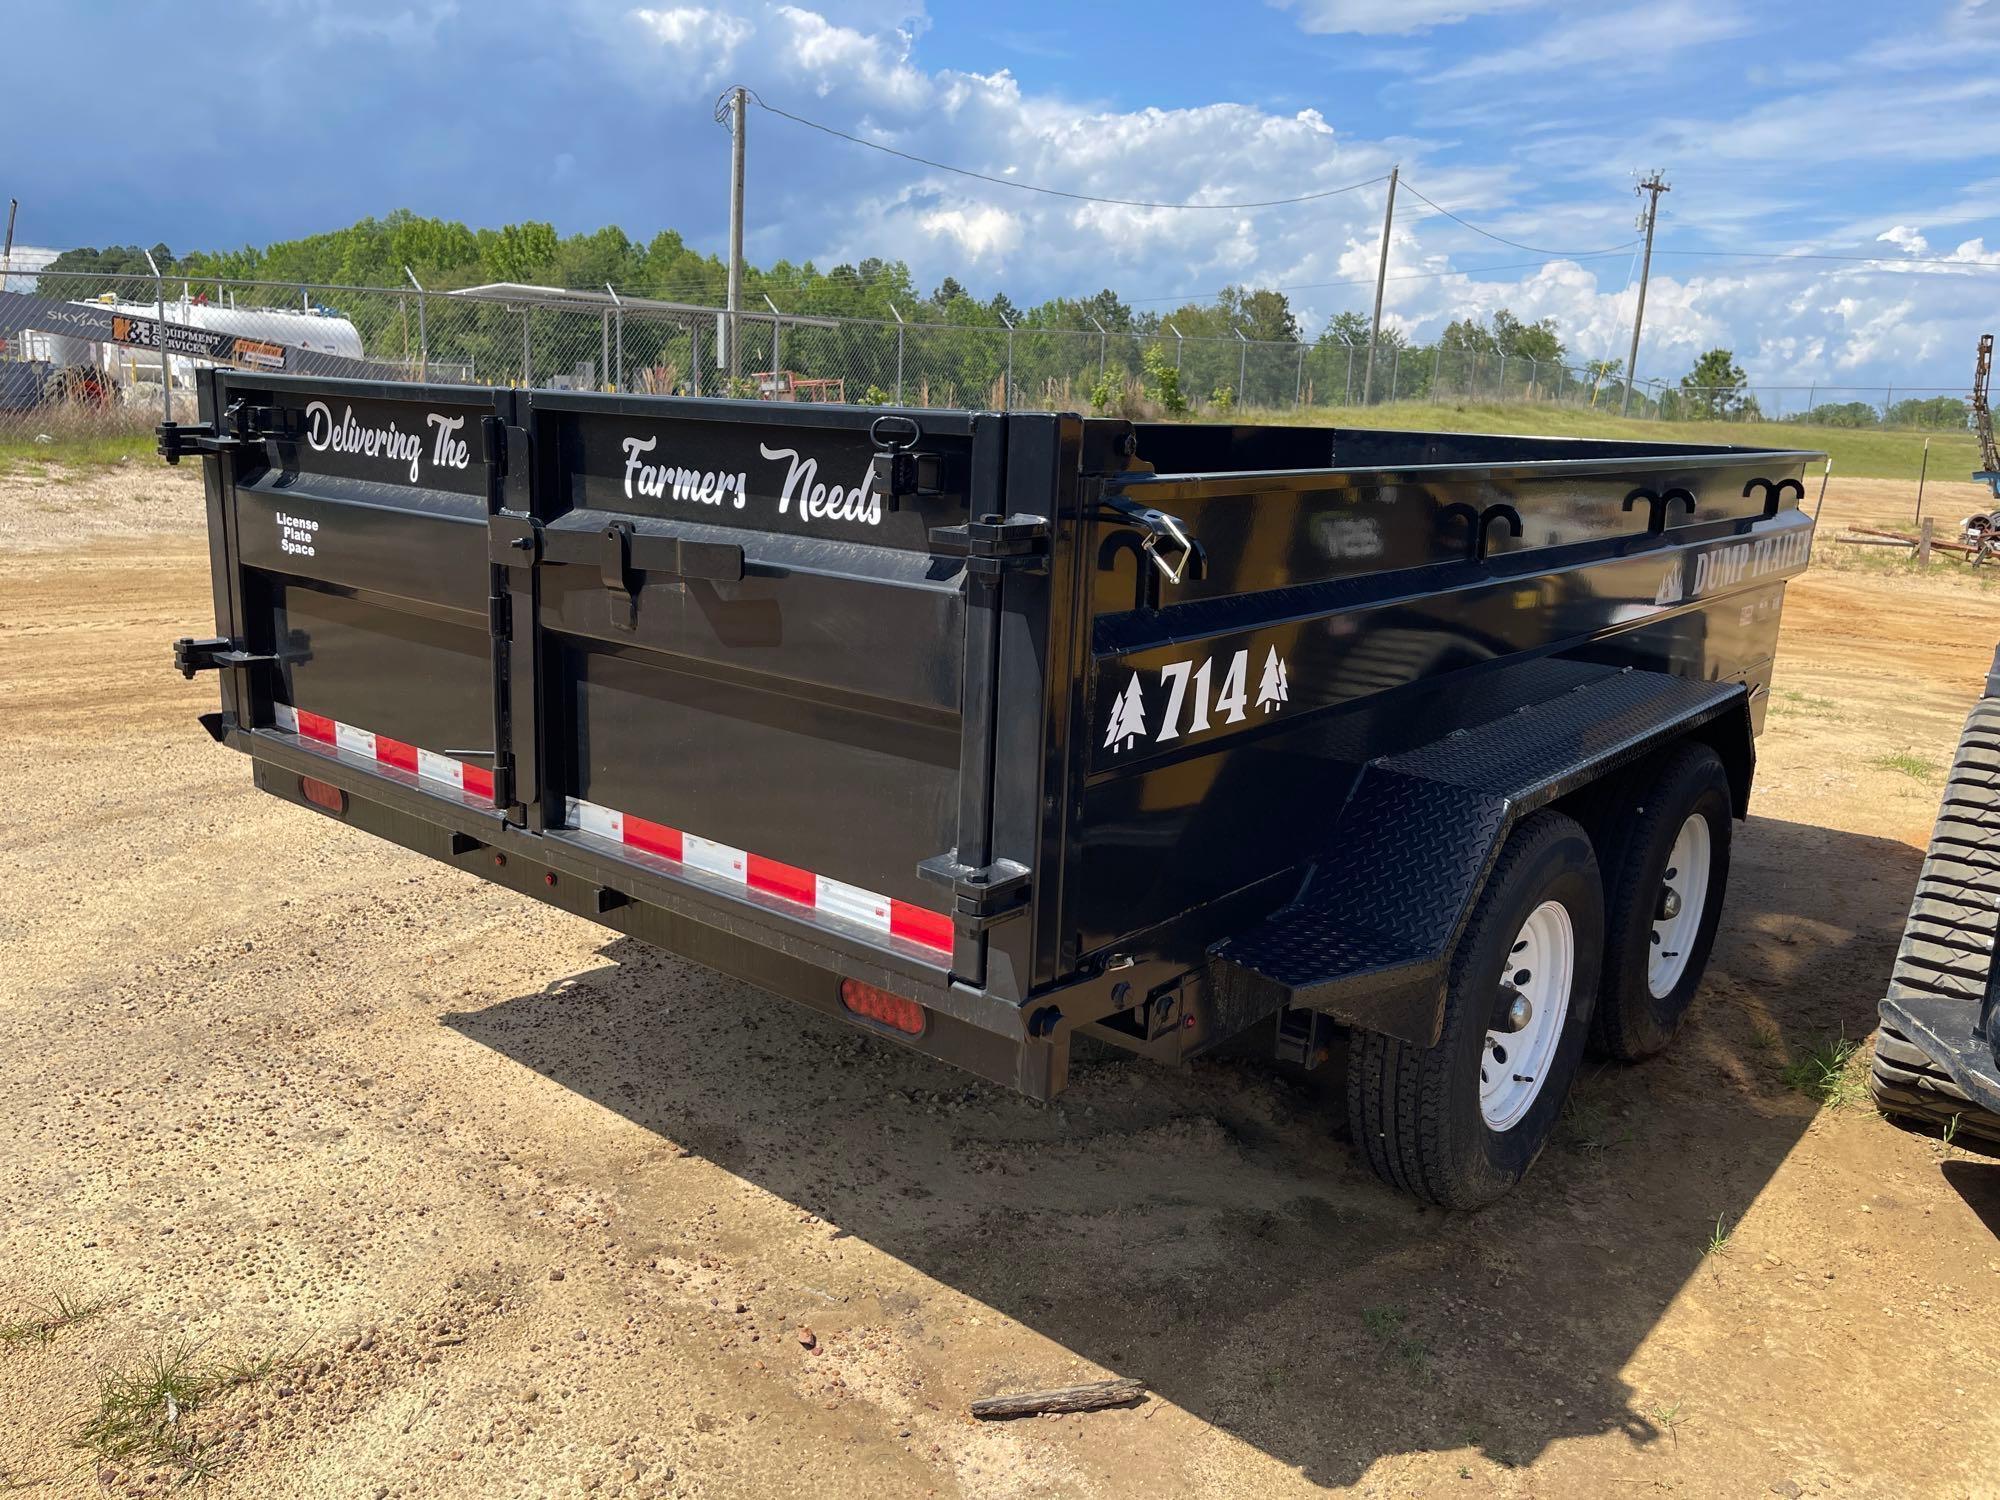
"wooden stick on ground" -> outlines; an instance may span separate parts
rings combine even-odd
[[[1045,1413],[1082,1412],[1135,1403],[1146,1395],[1146,1385],[1137,1379],[1119,1378],[1059,1388],[986,1397],[970,1402],[971,1416],[983,1420],[1003,1419]]]

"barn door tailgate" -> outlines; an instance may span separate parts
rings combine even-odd
[[[211,546],[218,619],[227,636],[177,645],[183,671],[222,666],[224,722],[281,737],[466,805],[490,810],[505,792],[506,762],[495,738],[506,709],[496,687],[488,515],[501,501],[511,392],[249,376],[218,369],[203,374],[203,424],[161,429],[162,454],[207,453]]]
[[[976,926],[953,922],[953,889],[919,876],[919,866],[986,838],[990,778],[991,612],[968,608],[967,566],[950,541],[982,503],[970,490],[1000,487],[1002,419],[953,413],[900,416],[779,404],[641,400],[537,392],[525,400],[537,460],[533,511],[498,542],[516,601],[532,601],[536,630],[514,630],[517,682],[530,649],[540,686],[538,745],[524,746],[520,695],[514,720],[521,814],[531,828],[764,909],[774,917],[979,984],[985,948]]]
[[[163,454],[206,453],[220,637],[179,643],[183,669],[223,668],[223,728],[391,780],[561,845],[615,893],[631,867],[734,926],[746,919],[928,979],[984,985],[1000,574],[987,559],[1003,492],[1005,418],[958,413],[887,414],[776,403],[687,401],[258,377],[208,371],[201,426],[161,428]]]

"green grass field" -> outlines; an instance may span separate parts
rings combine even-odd
[[[1977,447],[1970,432],[1923,432],[1895,429],[1850,429],[1767,422],[1665,422],[1626,418],[1585,409],[1550,405],[1403,402],[1366,407],[1254,413],[1251,419],[1326,425],[1600,438],[1622,438],[1822,451],[1833,457],[1835,476],[1916,480],[1927,435],[1930,439],[1929,478],[1966,481],[1977,466]]]
[[[1825,451],[1833,457],[1836,476],[1916,480],[1926,436],[1931,440],[1929,478],[1965,481],[1977,466],[1977,448],[1970,432],[1923,432],[1895,429],[1844,429],[1786,423],[1658,422],[1551,404],[1446,403],[1402,402],[1369,407],[1247,410],[1238,418],[1256,422],[1600,438],[1619,438]],[[126,459],[151,460],[155,443],[149,427],[143,431],[106,433],[77,428],[56,431],[53,443],[35,444],[31,431],[0,438],[0,473],[35,471],[50,463],[76,468],[114,464]]]
[[[23,471],[38,473],[51,464],[70,468],[114,465],[128,458],[153,460],[156,442],[152,433],[89,433],[68,431],[52,435],[53,441],[45,444],[35,442],[32,436],[0,438],[0,476]]]

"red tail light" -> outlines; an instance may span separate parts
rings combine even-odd
[[[925,1030],[927,1015],[925,1008],[915,1002],[852,979],[844,979],[841,985],[841,1000],[846,1009],[855,1015],[912,1036],[920,1036]]]
[[[346,808],[346,795],[343,790],[331,784],[310,776],[300,776],[299,783],[301,793],[311,803],[337,815],[344,815]]]

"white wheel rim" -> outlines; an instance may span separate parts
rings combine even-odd
[[[1574,971],[1575,943],[1572,921],[1564,905],[1550,899],[1532,910],[1513,942],[1500,981],[1500,1013],[1525,1000],[1526,1022],[1514,1031],[1487,1031],[1481,1060],[1480,1101],[1483,1119],[1492,1130],[1505,1131],[1518,1123],[1539,1097],[1559,1047],[1570,1003]]]
[[[1706,818],[1698,812],[1690,815],[1679,829],[1667,861],[1659,891],[1652,896],[1655,917],[1649,939],[1648,970],[1649,991],[1654,998],[1666,998],[1682,980],[1704,915],[1712,861],[1712,835]]]

